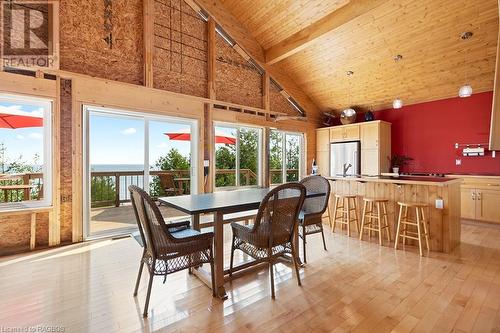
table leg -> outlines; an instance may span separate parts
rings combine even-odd
[[[192,227],[194,230],[200,231],[200,215],[198,214],[193,214],[195,215],[191,215],[191,219]]]
[[[227,295],[224,286],[224,257],[223,230],[224,226],[223,215],[221,212],[215,212],[214,215],[214,268],[215,277],[211,277],[215,279],[216,294],[219,298],[223,299],[227,299]]]

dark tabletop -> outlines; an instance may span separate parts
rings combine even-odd
[[[213,212],[218,211],[241,211],[257,209],[263,199],[271,189],[269,188],[259,188],[257,189],[251,189],[228,191],[223,191],[212,193],[166,197],[160,197],[158,200],[168,206],[175,208],[188,214],[196,214]],[[323,196],[327,193],[306,192],[306,198]]]

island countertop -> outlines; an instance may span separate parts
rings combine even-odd
[[[445,186],[456,183],[461,183],[463,180],[459,178],[445,177],[419,176],[401,176],[397,177],[383,176],[345,176],[347,177],[339,176],[334,176],[330,177],[324,177],[333,181],[339,180],[348,181],[369,182],[389,183],[398,184],[421,185],[441,186]]]

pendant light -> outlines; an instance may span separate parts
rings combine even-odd
[[[398,96],[393,102],[393,108],[396,109],[401,109],[403,106],[403,102]],[[403,58],[402,55],[399,54],[394,57],[394,61],[398,64],[402,59]],[[400,67],[400,69],[400,76],[401,78],[401,73],[402,71]]]
[[[472,95],[473,91],[471,85],[467,83],[465,83],[459,90],[459,97],[464,98],[469,97]],[[463,32],[460,36],[461,40],[466,41],[473,37],[473,33],[469,31],[466,32]],[[465,48],[463,52],[464,52],[464,64],[466,64],[467,56],[467,49]],[[467,82],[467,67],[465,70],[465,82]]]
[[[340,119],[341,123],[344,125],[353,123],[356,119],[356,111],[352,108],[350,107],[351,103],[351,77],[354,73],[354,72],[350,70],[346,72],[347,78],[348,76],[349,82],[348,99],[349,107],[345,109],[341,112]]]

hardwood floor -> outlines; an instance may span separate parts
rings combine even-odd
[[[109,240],[81,244],[0,259],[0,328],[42,325],[64,327],[66,332],[192,332],[215,331],[260,332],[454,332],[481,332],[500,331],[500,228],[487,225],[463,224],[462,246],[452,255],[431,253],[429,257],[420,258],[415,248],[395,251],[392,247],[379,247],[377,237],[365,242],[339,233],[333,234],[327,233],[328,252],[322,250],[321,235],[309,236],[307,267],[301,270],[302,287],[298,287],[290,268],[282,264],[276,266],[276,300],[271,300],[267,268],[256,271],[227,283],[229,299],[223,302],[212,297],[209,289],[194,276],[181,272],[169,276],[165,285],[160,277],[154,279],[149,318],[142,319],[147,277],[144,273],[137,300],[132,295],[141,249],[133,239]],[[238,253],[237,261],[244,258]],[[229,236],[226,241],[229,248]]]

